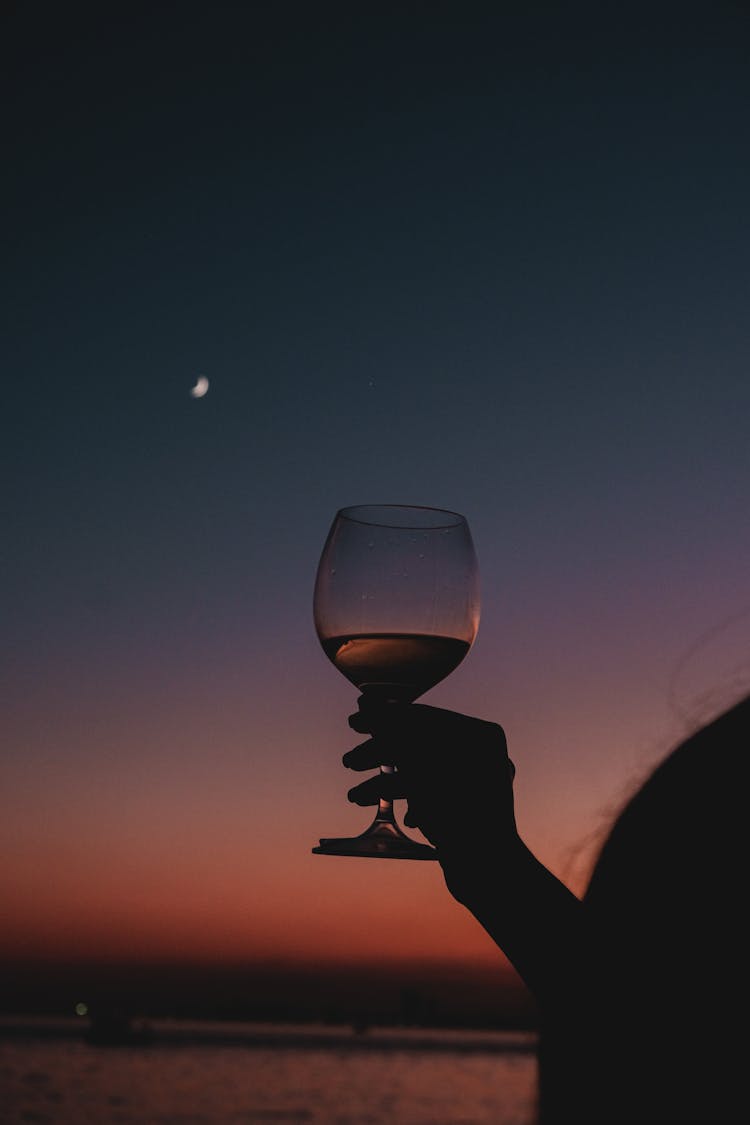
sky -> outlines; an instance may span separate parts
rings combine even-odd
[[[471,525],[481,573],[481,628],[469,656],[423,701],[502,723],[515,765],[518,826],[531,849],[579,894],[615,811],[671,746],[750,684],[748,222],[748,12],[739,4],[594,6],[455,3],[233,5],[15,5],[6,27],[3,351],[3,655],[0,770],[0,960],[274,965],[285,971],[416,965],[508,971],[501,953],[445,889],[438,865],[312,856],[319,837],[362,831],[370,816],[347,803],[342,754],[358,741],[346,724],[357,693],[323,655],[312,624],[312,593],[318,558],[336,509],[356,503],[424,504],[463,512]],[[210,381],[203,398],[189,393],[201,375]]]

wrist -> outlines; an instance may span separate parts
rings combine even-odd
[[[477,837],[473,836],[449,841],[443,841],[438,847],[438,856],[448,888],[453,896],[470,908],[478,907],[485,900],[497,904],[498,893],[509,892],[523,882],[523,872],[530,854],[517,832],[513,831],[500,838]]]

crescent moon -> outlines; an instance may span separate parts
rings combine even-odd
[[[199,376],[194,387],[192,387],[190,393],[192,397],[197,398],[204,397],[209,388],[209,380],[204,376]]]

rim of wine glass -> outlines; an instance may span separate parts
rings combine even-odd
[[[422,530],[438,530],[455,527],[467,523],[466,516],[451,510],[421,505],[365,504],[340,508],[337,515],[348,520],[366,525],[405,529],[414,528]],[[396,512],[411,513],[432,513],[436,516],[451,518],[428,524],[416,524],[409,522],[392,522],[387,519],[387,514]],[[371,512],[370,519],[364,515]],[[377,512],[379,518],[374,518]]]

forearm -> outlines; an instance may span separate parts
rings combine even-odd
[[[565,996],[578,990],[581,972],[586,962],[585,952],[584,913],[581,902],[547,869],[533,855],[519,838],[503,855],[494,861],[485,857],[441,854],[441,861],[449,890],[476,918],[508,958],[540,1004],[557,1003]]]

